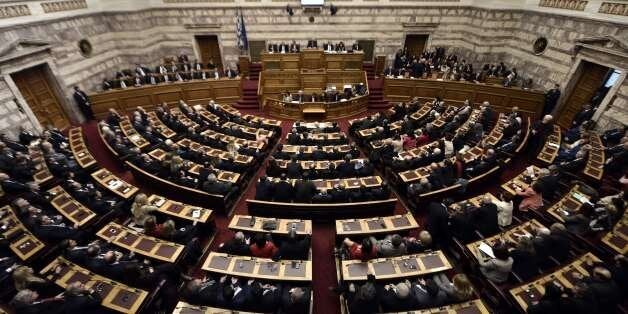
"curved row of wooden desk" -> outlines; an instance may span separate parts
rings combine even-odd
[[[149,110],[160,104],[167,103],[171,105],[178,104],[179,100],[183,100],[188,104],[207,103],[212,99],[217,102],[232,103],[238,100],[241,94],[240,79],[236,79],[220,78],[221,79],[196,80],[192,80],[184,82],[177,82],[154,85],[147,85],[140,87],[130,87],[126,89],[116,89],[89,95],[94,115],[97,119],[105,118],[110,108],[112,108],[123,114],[131,111],[139,105]]]
[[[480,103],[487,101],[498,111],[506,112],[510,111],[513,107],[518,107],[521,112],[534,115],[540,113],[544,102],[544,93],[540,91],[486,84],[478,84],[469,82],[436,80],[432,79],[388,78],[384,79],[384,96],[386,100],[396,102],[403,101],[407,101],[415,97],[419,97],[419,99],[432,99],[438,96],[447,103],[452,104],[461,103],[468,99],[472,103]]]

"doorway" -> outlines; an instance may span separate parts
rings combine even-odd
[[[218,39],[216,35],[196,35],[195,38],[199,49],[201,62],[206,65],[212,60],[213,64],[222,69],[223,68],[222,61]]]
[[[591,62],[583,60],[575,77],[576,82],[570,94],[567,98],[564,104],[556,114],[558,118],[557,123],[564,128],[569,128],[575,115],[580,112],[584,104],[591,104],[594,108],[598,106],[608,91],[609,87],[605,87],[606,83],[611,78],[613,71],[608,67]]]
[[[60,129],[64,129],[70,126],[70,121],[59,100],[53,89],[51,82],[48,80],[50,72],[46,65],[41,65],[30,68],[11,74],[12,78],[29,107],[42,126],[51,125]]]
[[[427,44],[430,35],[424,34],[407,34],[405,41],[405,47],[407,48],[408,52],[411,56],[418,56],[422,54]]]

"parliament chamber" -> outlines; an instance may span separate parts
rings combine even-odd
[[[570,313],[628,314],[628,127],[628,5],[622,1],[536,0],[483,1],[475,0],[405,1],[395,0],[295,1],[273,0],[26,0],[0,2],[0,24],[6,41],[0,46],[0,282],[0,313],[304,313],[364,314],[369,313]]]

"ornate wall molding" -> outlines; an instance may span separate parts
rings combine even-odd
[[[546,7],[562,9],[581,11],[585,11],[584,10],[588,3],[588,1],[576,0],[542,0],[538,3],[540,7]]]
[[[73,10],[86,9],[88,6],[85,0],[68,0],[64,1],[60,1],[40,3],[45,13],[50,13],[64,11],[69,11]]]
[[[189,23],[191,24],[184,24],[184,27],[187,29],[209,29],[207,28],[215,29],[219,29],[221,28],[221,24],[217,23],[193,23],[195,24]]]
[[[620,3],[606,2],[602,2],[602,3],[598,11],[598,13],[608,14],[615,15],[628,16],[628,3]]]
[[[11,5],[7,6],[0,6],[0,18],[4,19],[5,18],[9,18],[23,16],[31,15],[30,8],[26,5]]]

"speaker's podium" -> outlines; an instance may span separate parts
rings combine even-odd
[[[319,121],[327,118],[327,114],[326,109],[324,103],[304,103],[301,108],[302,112],[302,116],[304,120],[315,120]]]
[[[332,101],[327,97],[313,97],[313,95],[324,95],[327,88],[333,86],[340,89],[347,85],[364,84],[368,88],[367,73],[361,69],[364,55],[361,51],[355,52],[327,53],[320,49],[304,49],[298,53],[261,53],[262,70],[260,76],[258,90],[258,100],[263,106],[263,111],[274,117],[311,120],[340,118],[365,112],[368,101],[368,93],[339,101]],[[300,92],[306,96],[297,101],[284,101],[282,94],[296,94]]]

